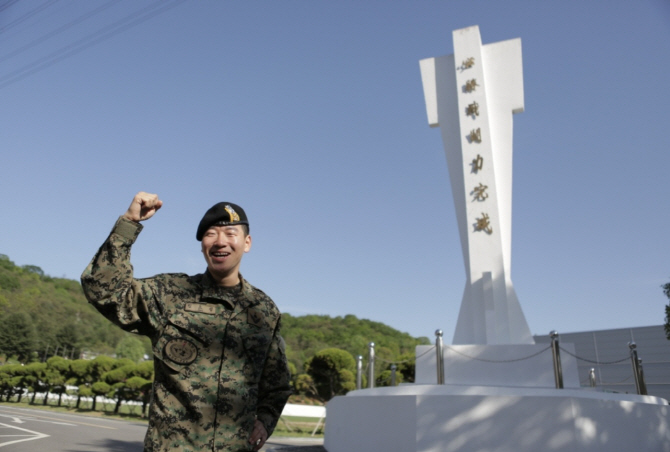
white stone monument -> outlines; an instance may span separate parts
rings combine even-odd
[[[430,346],[417,346],[415,384],[350,391],[346,396],[333,398],[327,405],[325,447],[328,452],[532,452],[548,450],[553,452],[670,451],[670,422],[667,402],[657,397],[597,392],[580,388],[574,356],[562,355],[564,389],[555,389],[551,352],[534,343],[511,282],[512,114],[523,110],[523,88],[520,39],[481,46],[478,26],[453,31],[454,55],[424,60],[420,63],[430,126],[440,126],[448,164],[466,270],[467,279],[453,344],[444,349],[444,384],[437,384],[437,356]],[[575,354],[572,346],[563,343],[563,349]]]
[[[454,31],[453,36],[455,54],[422,60],[420,64],[430,127],[440,127],[448,165],[467,279],[453,342],[455,344],[534,344],[533,338],[518,301],[511,279],[512,167],[512,114],[522,112],[524,107],[521,44],[520,38],[482,46],[478,26]]]

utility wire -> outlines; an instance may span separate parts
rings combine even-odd
[[[15,26],[20,24],[57,2],[59,0],[49,0],[36,8],[32,10],[21,16],[12,22],[4,26],[0,27],[0,34],[1,34]]]
[[[158,9],[159,4],[164,2],[157,2],[133,13],[114,23],[71,44],[66,46],[51,54],[41,58],[0,78],[0,89],[4,88],[28,76],[45,69],[65,59],[81,52],[122,32],[127,30],[171,9],[186,0],[177,0]]]
[[[0,58],[0,63],[19,54],[41,43],[62,32],[107,9],[122,0],[112,0],[91,11],[56,29],[36,39],[1,57]]]
[[[13,5],[14,4],[18,2],[18,0],[9,0],[4,3],[5,4],[0,5],[0,12],[1,12],[7,9]]]

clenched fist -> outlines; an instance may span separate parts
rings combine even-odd
[[[138,192],[135,196],[131,204],[123,217],[134,222],[138,222],[146,220],[152,217],[162,206],[163,202],[158,197],[158,195],[144,192]]]

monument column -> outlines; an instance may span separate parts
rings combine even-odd
[[[466,273],[466,283],[453,341],[454,344],[530,344],[534,342],[516,295],[511,279],[512,132],[512,114],[523,111],[523,82],[520,38],[482,46],[478,26],[453,31],[454,54],[420,61],[429,124],[433,127],[440,127],[448,165]]]

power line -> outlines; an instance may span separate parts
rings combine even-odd
[[[112,0],[95,9],[52,31],[36,39],[1,57],[0,58],[0,63],[19,54],[37,45],[62,32],[76,25],[121,1],[122,0]]]
[[[38,7],[32,10],[21,16],[12,22],[0,28],[0,34],[4,33],[4,32],[13,27],[20,24],[57,2],[59,0],[49,0]]]
[[[18,0],[9,0],[2,4],[0,6],[0,12],[1,12],[7,9],[13,5],[14,4],[18,2]]]
[[[65,59],[81,52],[122,32],[127,30],[171,9],[186,0],[177,0],[158,9],[159,4],[165,2],[157,2],[133,13],[116,22],[101,29],[50,54],[20,68],[0,78],[0,89],[4,88],[28,76],[45,69]]]

